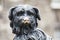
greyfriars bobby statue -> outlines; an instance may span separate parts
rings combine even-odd
[[[12,29],[12,31],[15,35],[16,33],[16,35],[13,40],[51,40],[51,38],[50,38],[41,30],[36,27],[38,26],[37,19],[40,20],[41,20],[39,13],[39,10],[36,8],[32,6],[28,5],[19,5],[17,6],[16,6],[10,9],[9,19],[10,21],[10,26]]]

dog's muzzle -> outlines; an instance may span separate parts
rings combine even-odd
[[[23,21],[21,21],[25,24],[30,24],[30,21],[28,17],[24,17]]]

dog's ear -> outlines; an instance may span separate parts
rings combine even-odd
[[[9,12],[9,20],[11,20],[12,22],[13,18],[13,12],[16,7],[12,8],[11,8]]]
[[[37,8],[33,8],[36,14],[36,19],[37,17],[40,21],[41,19],[39,14],[39,10]]]

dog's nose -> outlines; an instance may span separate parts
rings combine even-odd
[[[29,23],[29,18],[28,17],[24,17],[24,21],[25,25],[27,23]]]
[[[24,21],[29,21],[29,18],[28,17],[24,17]]]

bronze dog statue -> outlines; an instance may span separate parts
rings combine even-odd
[[[11,22],[10,23],[11,29],[12,27],[12,31],[15,35],[16,33],[16,35],[13,40],[52,40],[46,37],[48,36],[41,30],[36,27],[38,26],[37,19],[40,20],[41,20],[39,13],[39,10],[36,8],[32,6],[28,5],[19,5],[17,6],[16,6],[10,9],[10,11],[9,18]]]

